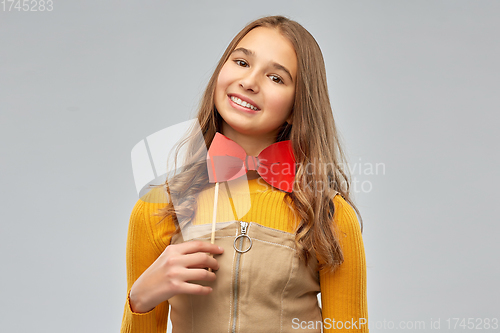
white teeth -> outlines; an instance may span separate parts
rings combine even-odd
[[[255,111],[259,110],[254,106],[252,104],[245,102],[247,101],[243,101],[237,97],[231,96],[231,100],[237,104],[241,105],[241,106],[249,108]]]

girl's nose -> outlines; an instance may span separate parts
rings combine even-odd
[[[243,89],[252,91],[256,94],[259,90],[259,83],[257,77],[256,78],[257,73],[255,72],[251,72],[246,75],[240,79],[240,85]]]

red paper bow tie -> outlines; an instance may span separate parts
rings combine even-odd
[[[207,164],[210,183],[229,181],[240,177],[250,170],[256,170],[265,181],[274,187],[290,193],[292,192],[295,175],[295,159],[291,148],[291,144],[290,140],[283,141],[275,143],[267,147],[256,157],[247,155],[244,149],[237,143],[217,131],[211,144],[207,154]]]

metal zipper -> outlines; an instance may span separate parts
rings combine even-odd
[[[235,280],[233,292],[234,292],[233,307],[233,314],[232,333],[236,333],[237,310],[238,302],[238,290],[239,274],[239,270],[240,260],[241,254],[248,252],[252,246],[252,242],[251,238],[247,234],[247,228],[249,224],[248,222],[240,221],[241,232],[235,239],[233,245],[234,248],[237,252],[235,272]],[[250,243],[247,249],[243,250],[242,249],[245,237],[250,241]],[[236,245],[237,239],[241,239],[240,240],[238,247]]]

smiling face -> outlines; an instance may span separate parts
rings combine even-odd
[[[274,142],[280,128],[286,121],[290,122],[292,108],[294,103],[297,68],[297,59],[295,51],[290,41],[273,28],[258,27],[251,30],[238,44],[220,71],[215,90],[215,106],[223,119],[222,134],[232,139],[245,137],[254,140],[260,140],[264,146]]]

